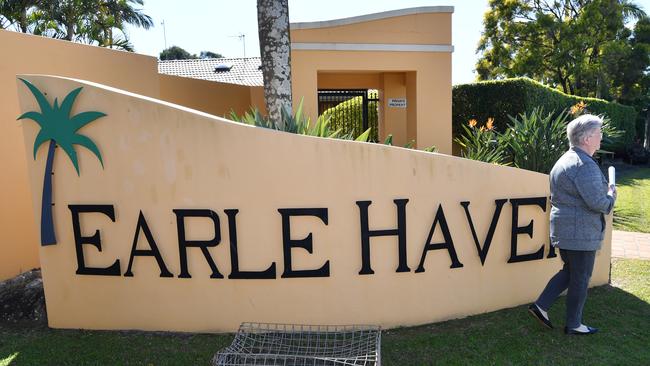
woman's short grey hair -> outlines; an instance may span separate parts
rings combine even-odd
[[[578,146],[582,145],[585,138],[592,134],[594,130],[598,130],[602,127],[603,121],[601,117],[594,115],[587,114],[578,117],[572,121],[567,125],[567,136],[571,146]]]

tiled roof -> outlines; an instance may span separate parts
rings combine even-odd
[[[261,61],[259,57],[253,57],[251,58],[227,58],[205,59],[174,60],[158,61],[158,72],[162,74],[227,83],[251,86],[263,86],[263,77],[260,69]],[[214,71],[219,67],[224,71]]]

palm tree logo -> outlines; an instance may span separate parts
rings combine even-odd
[[[36,122],[41,128],[35,139],[33,153],[35,159],[39,147],[48,140],[50,140],[45,169],[42,198],[41,221],[41,246],[56,244],[52,211],[52,171],[56,145],[60,146],[70,159],[79,175],[78,159],[73,144],[80,145],[88,149],[96,155],[103,167],[103,161],[100,153],[95,143],[87,137],[76,133],[82,127],[106,114],[94,111],[83,112],[70,117],[71,109],[76,98],[82,89],[82,86],[67,94],[60,106],[56,97],[52,106],[50,105],[43,93],[27,80],[19,78],[26,85],[34,96],[42,112],[30,111],[18,116],[17,120],[30,119]]]

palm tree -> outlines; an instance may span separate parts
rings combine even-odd
[[[83,40],[86,25],[89,21],[89,18],[93,16],[96,9],[96,1],[90,0],[45,0],[41,10],[44,14],[45,18],[51,21],[50,25],[54,28],[55,34],[55,38],[60,38],[70,41],[79,40]]]
[[[86,43],[92,43],[96,42],[102,47],[115,47],[123,49],[133,50],[124,31],[125,24],[129,24],[146,29],[153,27],[153,20],[138,7],[144,5],[144,0],[39,0],[43,3],[39,7],[39,15],[48,22],[42,22],[44,27],[51,31],[55,38],[60,38],[72,41],[80,41]],[[112,35],[116,29],[121,35]],[[43,28],[38,31],[44,32]]]
[[[153,27],[153,21],[151,17],[143,13],[141,9],[136,8],[136,6],[143,6],[144,0],[102,0],[99,3],[92,25],[93,30],[90,38],[98,42],[100,46],[127,50],[132,51],[133,49],[124,30],[125,25],[129,24],[146,29]],[[120,31],[121,35],[114,34],[114,30]]]
[[[290,56],[291,50],[289,28],[289,19],[288,0],[257,0],[259,42],[264,84],[264,92],[267,110],[271,121],[275,122],[277,126],[282,127],[284,123],[282,117],[284,111],[292,111],[291,68],[291,61]]]
[[[41,224],[41,245],[47,245],[56,244],[52,212],[52,182],[51,178],[56,145],[58,144],[69,157],[79,175],[78,159],[73,144],[80,145],[88,149],[98,157],[103,169],[103,161],[100,153],[95,143],[87,137],[76,133],[82,127],[106,114],[94,111],[83,112],[70,117],[72,106],[82,87],[75,89],[68,94],[59,106],[57,97],[51,106],[44,95],[30,82],[21,78],[20,80],[26,85],[34,96],[42,112],[30,111],[18,116],[17,120],[30,119],[37,123],[41,128],[34,141],[33,155],[35,160],[39,146],[50,140],[44,176],[42,199]]]
[[[14,28],[19,32],[24,33],[28,32],[32,23],[31,14],[34,9],[41,5],[42,1],[40,0],[0,0],[0,29],[6,29],[13,25]]]

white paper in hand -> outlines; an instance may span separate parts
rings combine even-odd
[[[615,168],[612,166],[611,165],[608,169],[609,181],[609,185],[614,185],[615,187]]]

